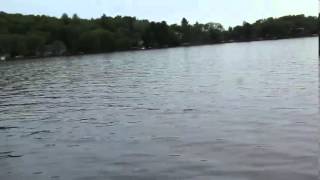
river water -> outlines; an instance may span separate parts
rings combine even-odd
[[[50,179],[73,180],[185,180],[317,180],[318,167],[319,74],[318,38],[301,38],[299,39],[238,43],[144,51],[125,52],[106,54],[6,62],[0,62],[0,180],[37,180]]]

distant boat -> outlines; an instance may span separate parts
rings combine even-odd
[[[188,47],[189,46],[191,46],[191,44],[189,43],[183,43],[180,45]]]
[[[6,56],[1,56],[0,59],[1,61],[5,61],[6,60]]]

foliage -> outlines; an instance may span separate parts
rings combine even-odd
[[[13,14],[8,14],[0,11],[0,54],[8,54],[12,57],[19,56],[39,56],[68,54],[108,52],[120,50],[138,49],[145,48],[156,48],[171,47],[183,45],[191,45],[217,43],[232,41],[246,41],[266,39],[274,39],[294,37],[307,36],[318,33],[318,17],[307,17],[303,15],[287,16],[276,18],[271,18],[259,20],[252,24],[245,22],[240,26],[230,27],[226,30],[220,23],[212,23],[202,24],[200,23],[190,24],[186,18],[182,19],[181,24],[168,25],[165,21],[159,22],[150,22],[147,20],[139,20],[134,17],[121,16],[109,17],[104,14],[100,18],[92,19],[82,19],[75,14],[70,17],[65,13],[59,18],[44,16]]]

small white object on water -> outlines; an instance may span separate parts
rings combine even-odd
[[[6,59],[6,57],[5,56],[1,56],[0,59],[1,61],[5,61]]]

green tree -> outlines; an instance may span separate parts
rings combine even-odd
[[[26,55],[29,55],[34,56],[40,53],[40,51],[43,47],[45,44],[45,38],[40,35],[36,34],[31,34],[26,37],[26,48],[27,50]]]
[[[76,54],[80,52],[90,53],[99,52],[107,52],[119,50],[126,50],[134,48],[140,48],[143,46],[154,48],[169,47],[181,45],[186,45],[214,43],[218,43],[231,40],[234,41],[247,41],[261,39],[273,39],[293,37],[308,36],[318,33],[319,17],[299,15],[291,15],[278,18],[270,18],[258,20],[252,24],[245,22],[241,25],[229,28],[226,31],[220,23],[210,23],[202,24],[200,23],[190,24],[186,18],[182,19],[180,24],[176,24],[168,25],[165,21],[159,22],[150,22],[147,20],[139,20],[134,17],[124,16],[109,17],[104,14],[100,18],[82,19],[75,13],[71,18],[65,13],[59,18],[51,17],[42,15],[42,16],[0,13],[0,54],[9,54],[14,57],[19,55],[30,56],[53,53],[57,55],[66,53],[71,54]]]
[[[71,21],[69,17],[65,12],[61,17],[62,22],[65,24],[69,24]]]

